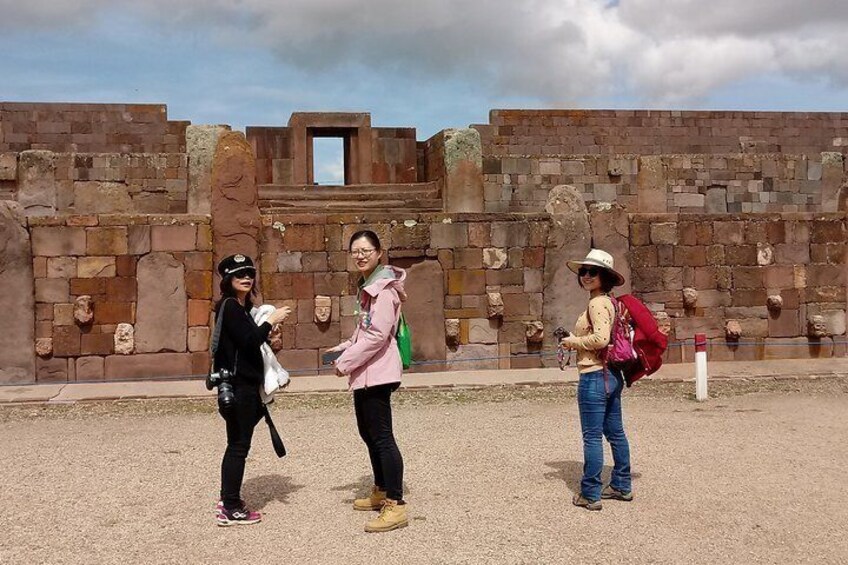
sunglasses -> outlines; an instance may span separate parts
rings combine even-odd
[[[236,273],[232,276],[237,279],[255,279],[256,275],[256,273],[252,271],[246,271],[244,272]]]
[[[596,267],[580,267],[578,270],[578,276],[582,277],[585,276],[594,277],[598,275],[600,271],[600,269]]]

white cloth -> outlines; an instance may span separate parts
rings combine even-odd
[[[274,393],[281,388],[288,386],[290,379],[289,374],[280,364],[270,346],[265,342],[260,348],[264,366],[264,383],[260,388],[260,393],[263,403],[267,404],[272,402]],[[276,308],[270,304],[252,308],[251,313],[257,325],[264,323],[270,315]]]

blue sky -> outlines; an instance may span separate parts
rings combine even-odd
[[[843,53],[848,37],[848,1],[750,0],[743,4],[728,0],[524,0],[430,0],[426,3],[397,0],[309,0],[199,0],[128,2],[117,0],[0,0],[0,100],[166,103],[171,119],[187,119],[195,123],[226,123],[233,126],[285,124],[292,111],[369,111],[375,126],[415,126],[421,140],[444,128],[487,122],[490,108],[644,108],[845,111],[848,99],[848,60]],[[322,148],[323,180],[338,174],[338,154]]]

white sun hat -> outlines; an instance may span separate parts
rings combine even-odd
[[[585,259],[576,261],[568,261],[567,266],[576,274],[581,266],[592,266],[604,269],[611,273],[615,278],[614,286],[620,286],[624,284],[625,280],[623,276],[614,269],[614,261],[612,256],[608,253],[599,249],[591,249]]]

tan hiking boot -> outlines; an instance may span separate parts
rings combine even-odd
[[[378,517],[368,522],[365,526],[365,532],[386,532],[405,527],[408,525],[407,508],[406,504],[398,504],[398,500],[386,499]]]
[[[356,499],[353,504],[353,509],[361,511],[366,511],[381,510],[383,503],[386,499],[386,491],[381,490],[376,486],[374,486],[371,493],[368,497]]]
[[[575,494],[572,501],[574,505],[585,508],[591,511],[598,511],[602,510],[602,504],[600,500],[594,501],[590,501],[579,494]]]
[[[601,494],[601,499],[611,499],[629,502],[633,500],[633,496],[632,492],[626,492],[620,491],[610,486],[606,486],[603,490]]]

